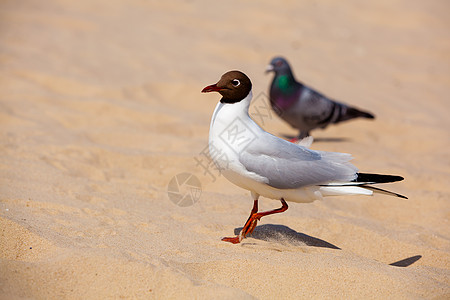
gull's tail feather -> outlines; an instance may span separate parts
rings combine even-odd
[[[357,178],[350,182],[332,182],[328,184],[324,185],[320,185],[322,190],[326,191],[329,195],[333,194],[335,195],[341,192],[341,194],[366,194],[363,190],[367,191],[367,194],[372,194],[372,192],[394,196],[405,199],[409,199],[406,196],[386,190],[379,188],[371,186],[373,184],[384,183],[388,183],[400,181],[404,180],[404,178],[400,176],[394,175],[388,175],[365,173],[357,173]]]
[[[350,195],[364,195],[371,196],[373,193],[373,191],[365,188],[365,185],[364,187],[352,185],[353,186],[343,185],[321,185],[319,189],[322,196],[324,197],[329,196]]]

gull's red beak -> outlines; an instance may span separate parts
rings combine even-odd
[[[214,92],[218,92],[223,89],[219,87],[215,84],[211,85],[210,85],[206,87],[201,91],[203,93]]]

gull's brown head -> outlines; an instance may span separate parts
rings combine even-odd
[[[249,78],[242,72],[234,70],[235,71],[230,71],[222,75],[221,79],[215,84],[205,87],[202,91],[203,93],[212,92],[217,92],[224,97],[220,100],[223,103],[235,103],[239,102],[247,97],[250,92],[252,88],[252,84]]]

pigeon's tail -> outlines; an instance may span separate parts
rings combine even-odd
[[[363,118],[374,119],[375,117],[374,115],[368,112],[360,110],[356,108],[347,106],[345,111],[345,112],[341,114],[339,119],[336,121],[339,122],[344,121],[356,118]]]
[[[364,118],[373,119],[375,118],[375,116],[369,112],[364,111],[356,109],[356,108],[351,107],[347,109],[347,114],[354,117],[360,117]]]
[[[332,192],[341,191],[345,194],[346,192],[350,194],[350,192],[353,194],[371,194],[372,192],[390,195],[405,199],[409,199],[406,196],[382,189],[375,187],[371,186],[372,184],[385,183],[389,183],[394,182],[401,181],[405,178],[395,175],[388,175],[365,173],[357,173],[357,178],[351,182],[343,183],[330,183],[326,185],[321,185],[322,189]]]

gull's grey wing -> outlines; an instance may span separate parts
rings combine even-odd
[[[278,138],[270,134],[264,134],[251,143],[245,150],[240,153],[240,161],[248,171],[255,173],[267,179],[268,184],[274,188],[283,189],[294,189],[310,185],[315,185],[338,181],[344,182],[353,180],[356,176],[357,169],[353,165],[348,162],[352,157],[348,154],[328,152],[314,151]]]

